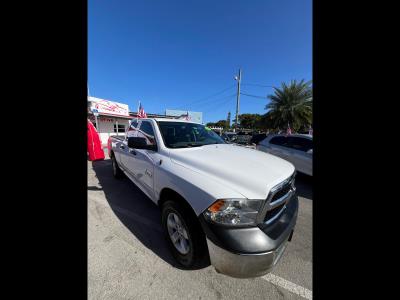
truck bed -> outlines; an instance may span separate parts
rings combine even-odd
[[[113,135],[109,137],[112,138],[118,139],[122,141],[125,140],[125,136],[120,136],[122,135],[116,136],[118,135]]]

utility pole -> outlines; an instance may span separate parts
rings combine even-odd
[[[235,76],[235,80],[237,81],[237,94],[236,111],[236,116],[235,127],[235,131],[237,130],[238,124],[239,111],[240,99],[240,92],[241,74],[241,69],[239,69],[239,73],[238,76]]]

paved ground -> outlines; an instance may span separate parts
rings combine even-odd
[[[300,198],[299,216],[293,239],[289,244],[283,257],[271,275],[253,279],[236,279],[219,274],[210,266],[201,270],[187,271],[177,268],[168,250],[161,230],[159,209],[128,179],[116,180],[112,177],[110,160],[88,163],[88,299],[255,299],[311,299],[312,280],[312,180],[305,176],[298,176],[296,183]]]

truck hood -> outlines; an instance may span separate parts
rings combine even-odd
[[[173,162],[216,181],[250,199],[265,199],[271,188],[291,176],[295,169],[292,164],[278,157],[256,150],[230,144],[218,144],[192,148],[176,149],[170,151],[170,157]]]

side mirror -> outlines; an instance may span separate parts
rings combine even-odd
[[[138,149],[155,150],[153,151],[157,150],[157,146],[154,144],[148,144],[145,137],[128,137],[128,147],[131,148]]]

